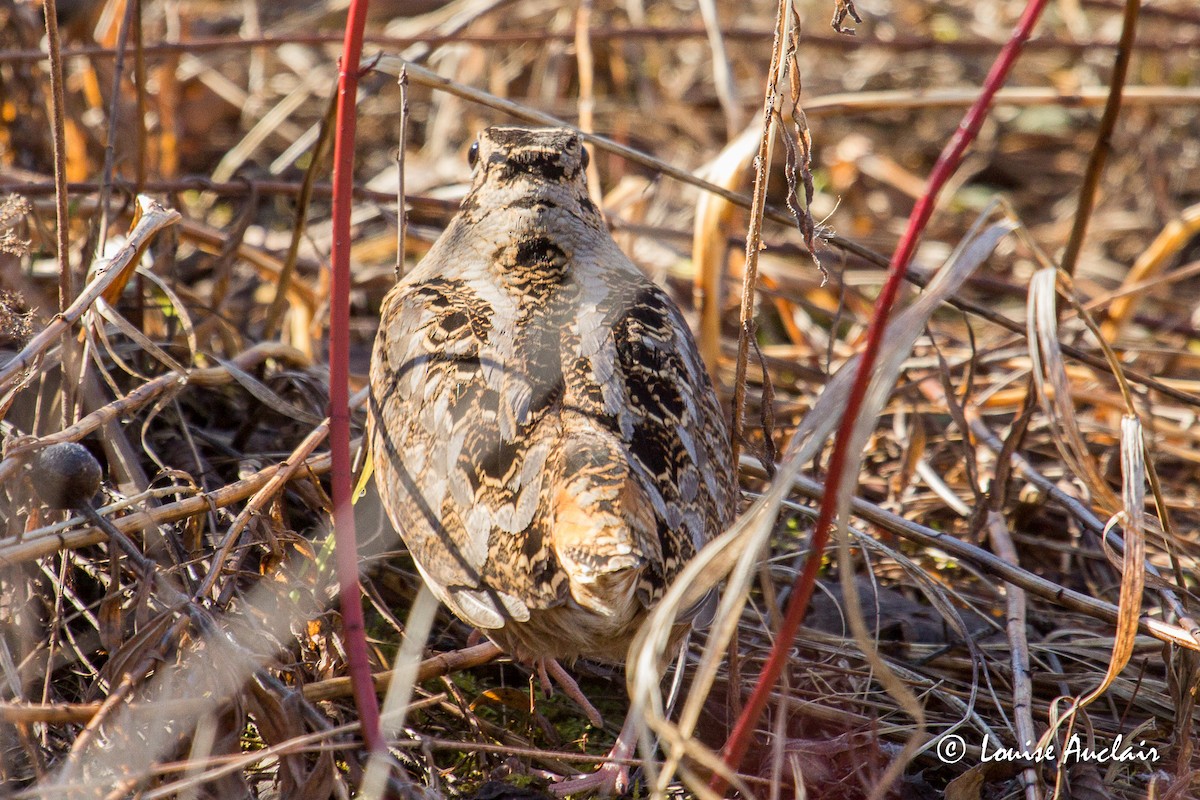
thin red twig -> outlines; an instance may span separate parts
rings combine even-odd
[[[866,342],[830,459],[827,481],[805,566],[794,582],[788,607],[776,641],[755,687],[722,752],[722,758],[731,771],[736,771],[741,764],[772,689],[777,683],[797,630],[807,611],[825,546],[829,538],[848,454],[847,447],[872,374],[889,316],[909,262],[935,206],[938,194],[958,166],[967,147],[977,135],[995,94],[1003,84],[1048,0],[1030,0],[1015,30],[991,68],[979,97],[968,111],[932,170],[924,193],[911,212],[907,228],[894,253],[868,329]],[[725,780],[715,774],[710,784],[715,791],[725,791]]]
[[[332,215],[332,269],[330,293],[330,410],[331,475],[336,556],[344,637],[349,670],[365,743],[371,752],[383,751],[378,704],[368,658],[358,567],[357,540],[353,517],[350,456],[349,367],[350,216],[352,204],[353,159],[356,128],[356,94],[368,0],[352,0],[349,8],[342,56],[339,66],[337,118],[334,148]]]

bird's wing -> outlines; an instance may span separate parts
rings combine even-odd
[[[435,278],[416,284],[401,283],[386,297],[371,367],[371,435],[377,481],[384,505],[430,586],[443,601],[470,623],[485,629],[502,627],[506,619],[528,620],[530,605],[550,600],[535,593],[518,596],[490,579],[494,534],[525,532],[537,509],[546,445],[532,440],[527,395],[493,348],[495,308],[464,281]],[[501,435],[502,417],[508,434]]]
[[[654,512],[659,543],[645,552],[658,552],[647,578],[669,581],[689,558],[732,518],[734,498],[733,473],[725,423],[709,378],[683,316],[664,291],[646,280],[615,287],[598,310],[605,321],[599,328],[605,335],[591,339],[584,332],[580,339],[582,355],[590,361],[598,389],[612,431],[619,436],[630,463],[629,476],[641,484],[640,493]],[[662,590],[652,586],[652,597]]]

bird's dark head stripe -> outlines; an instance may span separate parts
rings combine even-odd
[[[531,129],[507,127],[492,127],[481,133],[481,142],[490,143],[491,147],[485,147],[487,168],[499,170],[500,177],[507,178],[529,175],[556,182],[575,178],[583,170],[584,160],[581,138],[574,131],[559,128]]]

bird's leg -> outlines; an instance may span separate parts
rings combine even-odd
[[[554,687],[547,673],[546,664],[546,659],[539,659],[534,662],[536,669],[540,687],[545,697],[549,698],[554,696]]]
[[[564,780],[549,786],[550,792],[561,797],[573,794],[596,794],[602,797],[610,797],[624,795],[631,787],[628,761],[634,753],[637,737],[633,718],[628,715],[615,744],[603,764],[594,773]]]
[[[597,709],[585,696],[576,682],[555,659],[545,658],[547,659],[538,659],[537,664],[542,681],[544,690],[548,681],[546,677],[547,672],[560,686],[566,695],[577,703],[584,711],[592,725],[598,728],[603,726],[603,718]],[[546,692],[548,697],[552,692]]]

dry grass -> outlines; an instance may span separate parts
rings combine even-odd
[[[325,439],[329,153],[313,151],[334,88],[342,12],[289,0],[269,4],[142,0],[120,69],[111,54],[127,3],[60,3],[71,296],[60,301],[48,61],[37,51],[45,31],[32,3],[0,4],[0,193],[15,196],[0,211],[0,523],[0,797],[346,797],[362,770],[333,593]],[[864,453],[846,554],[831,553],[827,576],[742,779],[756,797],[791,796],[801,774],[812,797],[863,797],[915,729],[872,654],[920,701],[928,744],[891,792],[900,797],[1033,797],[1060,782],[1072,796],[1195,796],[1196,587],[1200,387],[1200,237],[1200,15],[1189,0],[1165,0],[1144,10],[1113,151],[1073,283],[1036,272],[1065,245],[1110,71],[1121,3],[1055,4],[934,217],[914,271],[932,275],[997,197],[1008,202],[1010,233],[898,349]],[[696,176],[747,196],[752,155],[731,142],[759,117],[775,5],[718,3],[719,49],[687,3],[596,3],[581,26],[576,4],[531,0],[417,5],[376,0],[368,51],[405,56],[475,94],[412,76],[405,165],[408,209],[405,263],[418,259],[452,214],[468,171],[463,153],[479,127],[540,114],[575,122],[591,114],[596,132],[637,153],[592,147],[605,208],[620,243],[691,311],[727,406],[732,394],[747,211],[699,191]],[[794,483],[775,482],[776,509],[755,518],[770,547],[743,575],[747,601],[731,644],[693,640],[694,659],[713,653],[713,691],[692,694],[695,728],[680,775],[700,775],[704,750],[718,748],[765,655],[805,546],[828,452],[819,430],[840,408],[805,416],[860,345],[882,273],[870,252],[890,252],[937,153],[952,132],[1022,4],[885,0],[859,6],[866,19],[852,39],[828,31],[832,4],[804,1],[801,61],[827,284],[807,257],[799,231],[769,212],[759,261],[758,348],[751,350],[741,481],[749,504],[768,490],[796,430],[818,430]],[[434,795],[474,796],[488,779],[529,786],[589,766],[607,747],[628,701],[621,676],[581,663],[575,670],[613,728],[595,731],[569,700],[529,695],[529,673],[468,644],[469,630],[443,613],[435,624],[397,755],[410,779]],[[393,280],[399,90],[384,61],[361,84],[354,243],[352,374],[362,387],[380,299]],[[391,666],[420,580],[370,494],[358,505],[377,670]],[[979,744],[1014,747],[1105,681],[1115,648],[1125,647],[1130,661],[1073,723],[1100,748],[1120,735],[1160,758],[1022,767],[980,761]],[[98,512],[139,546],[152,567],[120,553],[112,533],[39,502],[31,460],[47,443],[82,441],[105,465]],[[847,583],[858,587],[871,648],[855,640],[844,614]],[[181,221],[134,214],[137,191],[180,213]],[[966,758],[946,765],[935,747],[948,732],[963,737]],[[781,146],[767,202],[784,207]],[[1145,592],[1129,594],[1139,546],[1144,546]],[[93,280],[109,281],[108,291],[76,300]],[[1113,350],[1124,380],[1106,363],[1102,341]]]

